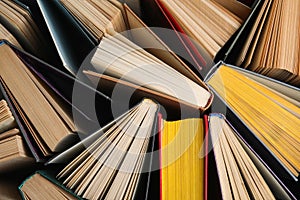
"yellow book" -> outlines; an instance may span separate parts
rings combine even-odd
[[[227,66],[222,64],[218,68],[206,81],[212,89],[217,95],[251,131],[270,152],[272,152],[284,167],[295,179],[299,176],[300,168],[300,136],[299,138],[300,122],[299,118],[300,116],[300,90],[296,88],[280,83],[276,81],[232,66]]]
[[[175,121],[162,121],[162,129],[160,135],[161,141],[161,197],[163,200],[172,199],[204,199],[204,159],[198,156],[202,147],[204,135],[203,124],[203,120],[200,118],[191,118]]]

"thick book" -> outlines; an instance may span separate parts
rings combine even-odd
[[[299,196],[298,188],[299,168],[298,154],[298,138],[297,134],[299,129],[299,98],[300,93],[299,89],[264,76],[229,65],[220,62],[209,75],[205,81],[216,95],[215,102],[217,104],[226,106],[226,116],[233,126],[240,131],[241,135],[274,173],[292,192],[295,196]]]
[[[9,45],[2,43],[0,48],[2,57],[1,62],[1,83],[9,98],[25,124],[28,127],[36,142],[45,155],[49,155],[53,152],[58,151],[64,147],[63,140],[69,138],[69,139],[74,138],[75,127],[70,117],[63,109],[59,103],[55,100],[55,96],[52,96],[47,87],[42,84],[41,80],[34,76],[22,61],[18,57],[10,47]],[[16,67],[11,68],[12,65]]]
[[[233,127],[223,114],[216,113],[209,114],[209,150],[213,152],[207,152],[207,156],[210,156],[212,161],[207,173],[210,177],[210,183],[208,186],[209,191],[208,195],[209,199],[213,198],[224,199],[294,199],[296,198],[257,154]],[[217,185],[219,185],[219,193],[217,190],[216,183],[212,183],[213,177],[216,177],[218,181]],[[209,187],[215,187],[213,189]]]
[[[67,73],[33,56],[32,55],[13,46],[9,43],[4,43],[10,46],[10,47],[31,72],[37,76],[49,89],[53,94],[58,96],[59,102],[67,112],[72,113],[71,117],[76,125],[77,132],[84,134],[88,134],[93,132],[112,120],[111,108],[113,107],[119,109],[121,102],[113,102],[110,98],[89,85],[79,78],[75,78]]]
[[[189,199],[205,199],[205,190],[206,186],[205,177],[205,158],[203,153],[205,148],[205,136],[206,120],[196,116],[178,120],[168,121],[159,117],[159,131],[158,135],[159,139],[159,170],[160,174],[159,177],[160,199],[164,200],[167,199],[182,199],[183,197]],[[153,185],[158,183],[151,182]]]

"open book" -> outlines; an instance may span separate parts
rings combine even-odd
[[[60,154],[48,163],[65,162],[71,160],[67,166],[58,174],[58,179],[62,180],[66,187],[72,189],[78,195],[84,198],[90,198],[127,199],[132,199],[135,195],[145,200],[147,193],[147,189],[149,176],[151,155],[146,152],[153,152],[154,139],[153,134],[156,129],[158,105],[149,99],[144,99],[143,101],[101,129],[83,140],[69,149]]]
[[[112,95],[112,91],[119,86],[124,90],[122,92],[136,91],[140,99],[144,97],[149,97],[154,98],[164,106],[175,107],[195,108],[203,111],[207,109],[211,102],[212,96],[203,82],[172,52],[147,28],[127,6],[115,1],[104,0],[102,3],[91,1],[78,2],[65,0],[61,2],[78,21],[85,28],[95,37],[99,43],[92,55],[91,60],[87,59],[82,65],[85,74],[90,78],[100,91],[108,95]],[[92,15],[86,12],[87,8],[94,10],[94,14],[103,20],[98,22]],[[128,28],[141,28],[122,34],[117,33]],[[141,47],[150,47],[148,52]],[[110,6],[109,10],[105,9]],[[88,66],[91,62],[92,66]]]
[[[46,54],[46,49],[44,36],[39,28],[36,24],[32,17],[30,10],[25,5],[18,1],[8,0],[4,0],[0,2],[0,27],[2,27],[0,33],[7,33],[7,35],[1,37],[0,39],[6,39],[13,44],[17,46],[22,46],[22,48],[31,53],[40,57],[44,58]],[[8,35],[13,35],[13,37]]]
[[[75,137],[74,133],[76,129],[74,124],[68,113],[64,110],[63,105],[58,102],[55,96],[47,86],[33,73],[29,69],[21,60],[9,45],[1,43],[0,47],[1,57],[0,61],[1,69],[0,67],[1,84],[5,92],[12,103],[14,108],[26,126],[41,150],[45,156],[49,155],[53,152],[60,151],[65,148],[68,142],[72,141]]]
[[[91,63],[95,70],[96,71],[84,71],[94,82],[96,84],[100,83],[100,87],[97,88],[101,91],[105,90],[105,87],[101,87],[101,81],[110,81],[122,85],[126,85],[131,88],[138,89],[145,91],[144,95],[153,95],[152,98],[155,98],[165,106],[172,103],[177,102],[182,105],[178,106],[187,106],[204,111],[209,106],[212,98],[211,94],[202,81],[195,82],[185,76],[144,50],[131,42],[120,34],[114,37],[111,36],[103,37],[95,53],[91,59]]]
[[[81,71],[77,71],[81,67],[83,62],[91,52],[101,41],[103,37],[110,36],[114,36],[119,33],[134,43],[152,54],[194,81],[198,81],[199,77],[168,47],[144,24],[126,4],[122,4],[115,0],[105,0],[97,2],[89,0],[87,1],[70,1],[66,0],[60,1],[42,1],[38,0],[37,2],[40,9],[46,22],[48,27],[64,65],[71,73],[81,75]],[[74,41],[82,47],[79,49],[74,47]],[[93,14],[86,12],[87,8],[93,10]],[[99,18],[100,20],[95,20]]]
[[[258,148],[259,144],[263,144],[264,148],[268,149],[270,157],[263,158],[266,162],[270,161],[273,155],[284,169],[282,172],[279,169],[273,170],[282,176],[286,171],[290,175],[284,175],[293,177],[296,181],[299,176],[300,164],[299,144],[300,140],[298,135],[300,126],[299,116],[300,116],[299,104],[300,96],[300,90],[296,88],[248,71],[231,66],[219,63],[212,74],[206,79],[206,83],[211,87],[214,92],[237,117],[241,121],[245,124],[247,128],[251,130],[252,134],[245,134],[246,137],[254,134],[258,141],[253,148]],[[271,168],[277,165],[268,163]]]
[[[209,115],[209,134],[213,152],[213,156],[216,168],[216,172],[215,172],[212,164],[208,170],[208,174],[211,176],[217,176],[219,182],[222,199],[293,199],[295,198],[290,192],[265,164],[264,162],[242,138],[225,118],[223,115],[214,113]],[[210,189],[212,194],[209,195],[210,199],[218,193],[216,185],[211,184],[207,187],[214,187],[214,190]]]
[[[172,38],[166,37],[158,32],[157,34],[170,46],[178,52],[182,52],[187,62],[191,64],[191,68],[200,75],[204,77],[208,71],[212,64],[212,59],[216,58],[217,53],[219,54],[220,50],[227,49],[226,45],[243,23],[247,18],[251,11],[251,9],[240,1],[234,0],[226,0],[222,1],[218,0],[191,0],[187,1],[155,0],[149,0],[141,3],[145,15],[142,15],[149,25],[154,26],[158,26],[175,30],[176,32],[175,36],[177,40]],[[177,43],[175,45],[171,43]]]
[[[225,61],[225,62],[233,64],[282,81],[300,87],[299,68],[299,31],[298,27],[300,23],[299,17],[295,17],[300,10],[299,1],[273,1],[267,0],[258,2],[260,5],[256,12],[251,16],[246,24],[240,40],[233,48],[239,49],[239,51],[232,52]]]
[[[34,160],[31,155],[21,134],[19,128],[17,124],[14,116],[9,106],[1,93],[0,98],[1,96],[0,107],[0,152],[1,150],[0,157],[0,173],[8,172],[14,170],[26,167],[29,164],[33,164]]]
[[[52,164],[65,163],[66,166],[61,170],[57,177],[59,182],[63,182],[66,187],[82,198],[93,199],[100,199],[104,198],[113,199],[169,199],[170,197],[179,198],[183,195],[202,199],[204,187],[203,181],[204,175],[204,158],[197,157],[203,145],[204,127],[202,118],[192,118],[174,121],[169,121],[163,120],[157,104],[148,99],[144,99],[143,101],[101,129],[52,159],[46,164]],[[186,184],[182,189],[182,182]]]

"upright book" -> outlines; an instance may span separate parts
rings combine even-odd
[[[205,185],[204,176],[205,172],[204,163],[204,157],[201,153],[205,148],[204,137],[206,121],[199,117],[189,118],[173,121],[167,121],[160,118],[159,125],[159,136],[160,169],[160,200],[175,199],[204,199],[204,191]],[[159,183],[153,182],[151,184],[155,185]]]

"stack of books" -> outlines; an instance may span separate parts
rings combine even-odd
[[[86,0],[82,1],[66,0],[37,0],[33,2],[25,0],[2,0],[0,4],[0,193],[1,199],[229,199],[300,199],[299,175],[300,171],[300,119],[299,58],[298,53],[300,41],[298,35],[300,22],[297,16],[300,6],[297,0],[256,1],[216,0],[150,0],[130,2],[130,8],[124,1],[110,0]],[[165,28],[171,31],[175,37],[163,35]]]

